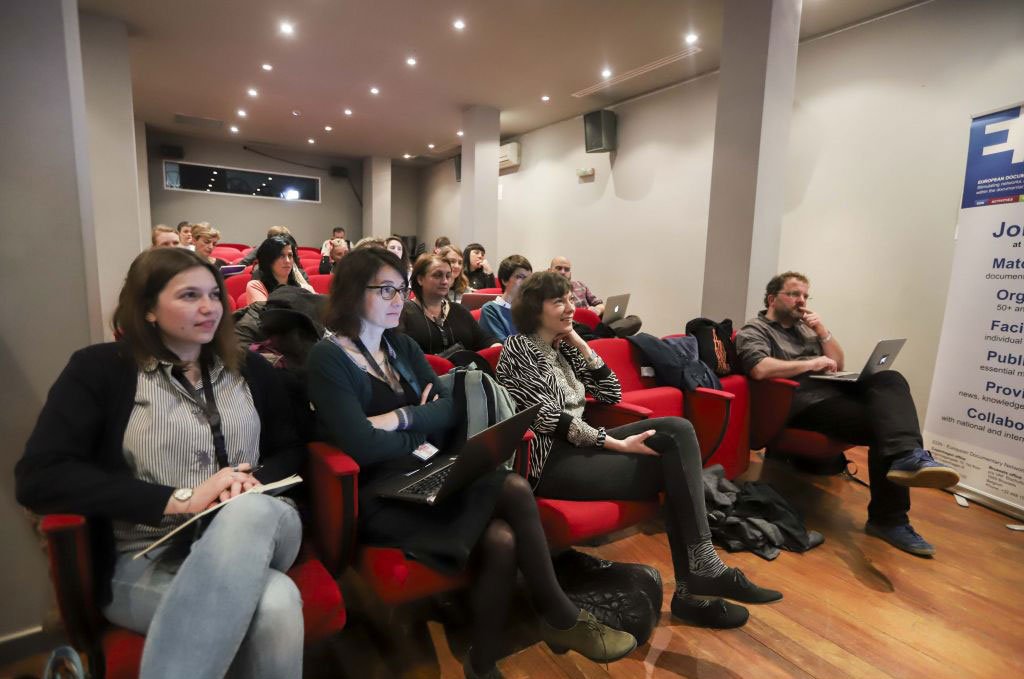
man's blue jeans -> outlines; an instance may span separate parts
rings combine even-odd
[[[295,508],[277,498],[255,494],[239,498],[218,511],[201,537],[193,543],[186,558],[162,547],[135,561],[129,553],[118,558],[112,582],[113,599],[103,612],[112,623],[146,635],[140,679],[180,677],[218,679],[227,675],[252,679],[301,677],[303,640],[302,602],[297,588],[285,573],[295,560],[301,543],[301,523]]]

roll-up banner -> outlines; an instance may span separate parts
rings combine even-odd
[[[962,477],[957,492],[1018,518],[1024,518],[1024,118],[1021,104],[974,117],[971,123],[964,189],[957,225],[952,272],[924,431],[925,444],[937,458],[958,470]]]

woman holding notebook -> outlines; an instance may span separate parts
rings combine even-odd
[[[140,677],[223,677],[227,672],[246,677],[301,677],[303,625],[299,593],[285,573],[297,556],[302,528],[294,506],[268,495],[249,493],[214,512],[202,532],[198,521],[139,559],[132,556],[168,533],[196,513],[260,485],[297,473],[304,463],[304,447],[296,435],[273,368],[260,356],[236,348],[223,282],[213,265],[185,249],[169,248],[142,252],[130,267],[112,322],[120,340],[76,351],[53,386],[16,470],[17,500],[36,513],[79,513],[91,518],[98,601],[110,622],[146,635]]]
[[[359,462],[360,542],[400,548],[406,555],[442,572],[457,573],[474,564],[475,579],[471,601],[474,620],[473,646],[463,663],[467,677],[501,677],[496,667],[508,605],[517,569],[522,572],[541,619],[541,637],[554,648],[571,648],[592,659],[607,662],[628,654],[637,645],[632,635],[606,627],[568,600],[557,581],[533,496],[525,479],[502,470],[491,472],[433,507],[380,497],[381,487],[397,475],[418,469],[438,448],[457,423],[452,396],[435,376],[418,345],[411,338],[391,331],[398,325],[409,287],[402,261],[392,253],[378,248],[358,249],[341,260],[333,281],[325,325],[334,333],[312,348],[307,366],[310,397],[316,407],[319,434]]]

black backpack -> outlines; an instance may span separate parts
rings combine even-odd
[[[719,376],[723,376],[741,372],[741,368],[733,338],[733,326],[730,318],[717,323],[707,318],[696,318],[686,322],[685,333],[696,338],[698,345],[698,357]]]

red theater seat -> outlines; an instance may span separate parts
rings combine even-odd
[[[484,288],[472,291],[479,294],[490,294],[501,295],[504,291],[499,287],[494,287],[492,288]]]
[[[576,308],[574,312],[574,322],[587,326],[590,330],[594,330],[601,321],[601,318],[594,312],[587,308]]]
[[[317,294],[329,294],[331,279],[332,281],[332,274],[322,274],[317,273],[309,275],[309,283]]]
[[[751,447],[755,449],[765,448],[768,455],[817,459],[828,459],[835,458],[855,445],[820,433],[786,426],[793,395],[799,385],[795,381],[786,379],[748,380],[751,403]]]
[[[231,276],[225,279],[225,288],[227,293],[233,300],[237,300],[241,294],[245,292],[246,286],[252,277],[250,272],[244,272]],[[245,306],[243,303],[241,306]]]
[[[108,623],[102,616],[96,604],[92,578],[93,564],[89,538],[90,525],[84,516],[73,515],[50,515],[43,517],[40,528],[46,540],[52,581],[64,629],[71,645],[87,655],[90,675],[95,679],[135,679],[138,675],[144,640],[143,636]],[[321,508],[334,508],[343,506],[342,490],[349,472],[342,466],[332,467],[313,460],[310,480],[314,499],[313,526],[306,526],[306,540],[295,563],[288,573],[298,588],[302,598],[305,639],[307,647],[340,631],[347,621],[344,600],[335,580],[340,570],[329,571],[310,537],[334,536],[328,544],[332,555],[337,551],[337,536],[342,535],[346,517],[340,512],[321,512]],[[339,473],[336,479],[319,479],[316,474]]]

